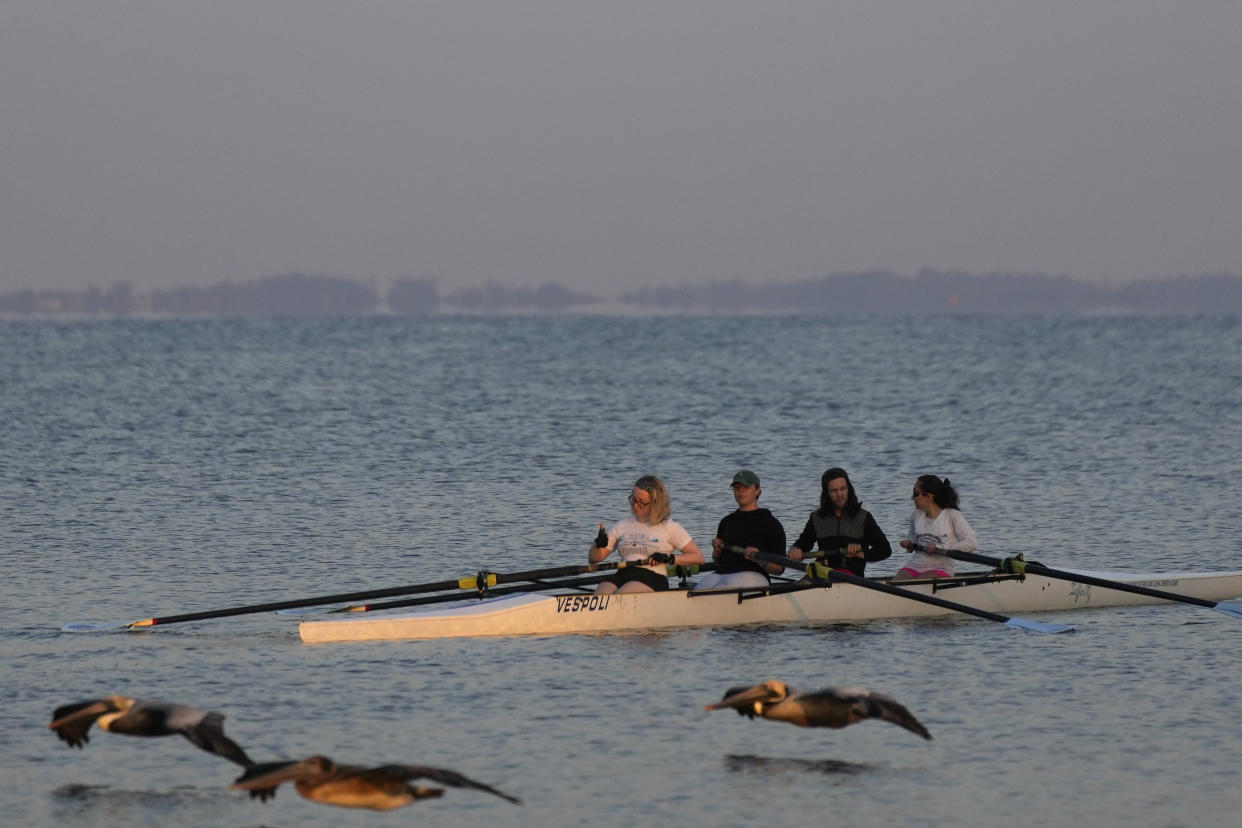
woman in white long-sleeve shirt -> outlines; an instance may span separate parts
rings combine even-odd
[[[947,478],[942,479],[934,475],[922,475],[915,481],[912,497],[915,507],[909,521],[907,537],[900,542],[901,547],[912,553],[908,562],[896,574],[897,580],[921,577],[953,577],[956,560],[942,554],[938,554],[938,550],[973,551],[979,546],[973,529],[958,509],[958,495]]]

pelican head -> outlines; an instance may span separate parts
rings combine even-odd
[[[753,717],[757,715],[762,716],[767,705],[778,703],[790,696],[790,688],[781,680],[768,680],[760,684],[749,687],[737,687],[729,688],[720,702],[706,706],[706,710],[733,708],[737,710],[739,714]]]
[[[97,704],[102,712],[96,722],[100,728],[107,731],[113,722],[127,713],[136,703],[135,699],[119,695],[111,695]]]

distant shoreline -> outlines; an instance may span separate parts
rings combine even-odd
[[[166,288],[143,292],[122,281],[106,289],[94,287],[76,291],[26,289],[0,294],[0,318],[152,318],[235,316],[332,316],[529,315],[575,313],[609,315],[715,314],[900,315],[939,314],[995,314],[999,315],[1242,314],[1242,276],[1227,274],[1182,276],[1116,285],[1099,285],[1061,276],[1001,273],[979,274],[924,269],[911,277],[884,271],[833,274],[816,279],[770,284],[715,282],[693,285],[646,286],[608,298],[549,282],[534,287],[491,284],[441,292],[435,280],[397,279],[382,293],[372,284],[340,276],[289,274],[259,277],[245,282],[224,281],[205,287]]]

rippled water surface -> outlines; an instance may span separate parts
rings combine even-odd
[[[651,471],[669,483],[676,516],[704,545],[733,503],[727,485],[736,467],[754,468],[764,480],[762,500],[795,535],[816,502],[821,471],[842,464],[890,539],[902,534],[914,476],[939,471],[952,477],[988,554],[1032,553],[1050,565],[1143,570],[1242,569],[1242,326],[1236,318],[566,318],[0,322],[0,545],[5,705],[0,710],[0,814],[11,825],[481,825],[1066,825],[1230,825],[1242,807],[1238,729],[1241,621],[1185,605],[1041,615],[1079,625],[1071,635],[1041,636],[974,619],[597,636],[304,646],[291,619],[265,614],[176,625],[145,632],[60,633],[66,621],[124,620],[500,571],[582,563],[597,524],[621,517],[632,479]],[[324,753],[346,763],[407,762],[451,767],[524,798],[522,807],[463,790],[386,815],[318,806],[287,788],[265,805],[227,788],[237,769],[178,738],[145,741],[97,731],[84,751],[68,749],[45,728],[55,705],[115,692],[180,701],[224,711],[227,732],[260,760]],[[902,699],[935,734],[930,744],[881,722],[822,732],[702,710],[729,685],[772,677],[806,687],[862,683]],[[898,555],[870,571],[895,572]]]

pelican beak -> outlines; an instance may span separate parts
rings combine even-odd
[[[756,703],[762,703],[775,700],[780,697],[771,687],[765,684],[761,684],[735,692],[728,693],[720,702],[706,706],[705,710],[714,710],[728,708],[740,709]]]
[[[54,730],[60,728],[70,721],[99,716],[112,712],[117,712],[117,708],[111,699],[103,699],[83,708],[78,709],[50,723],[49,728]]]

